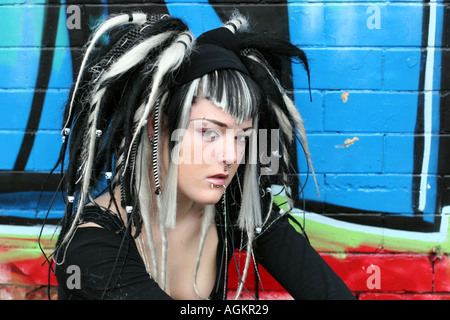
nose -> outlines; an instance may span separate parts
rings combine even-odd
[[[231,165],[234,164],[238,162],[238,156],[239,152],[237,144],[236,146],[235,138],[234,134],[227,134],[225,139],[224,140],[223,150],[221,159],[218,159],[218,162],[224,162],[222,163],[227,164]]]

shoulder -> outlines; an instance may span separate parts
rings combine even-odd
[[[92,205],[88,205],[84,207],[80,220],[79,228],[94,227],[106,229],[115,232],[124,232],[125,228],[124,224],[119,215],[105,208],[97,206]]]
[[[60,247],[56,253],[56,261],[62,264],[67,265],[75,264],[79,266],[88,266],[97,260],[102,259],[106,261],[115,259],[121,247],[129,248],[134,242],[125,230],[125,228],[118,216],[111,212],[94,206],[86,206],[83,211],[81,216],[79,225],[68,242]]]
[[[72,265],[76,265],[82,268],[89,268],[96,264],[99,260],[103,263],[115,261],[116,257],[120,252],[122,247],[129,249],[131,241],[126,235],[125,233],[117,233],[112,230],[94,225],[85,224],[85,225],[77,229],[68,243],[61,247],[57,253],[57,261],[66,266]]]
[[[118,232],[106,227],[99,227],[100,225],[91,225],[92,222],[87,222],[81,227],[77,228],[69,242],[65,245],[58,249],[55,259],[56,263],[55,272],[61,294],[70,296],[70,299],[81,298],[96,299],[100,297],[104,289],[110,286],[110,275],[114,275],[114,279],[118,279],[119,275],[117,266],[126,262],[126,266],[132,266],[139,265],[140,261],[139,254],[132,238],[128,236],[126,232]],[[78,272],[79,279],[81,286],[80,290],[71,290],[70,284],[75,275],[74,271]]]

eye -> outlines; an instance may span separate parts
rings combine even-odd
[[[214,141],[221,135],[216,130],[208,129],[203,129],[202,131],[202,135],[205,140],[208,141]]]
[[[248,136],[246,135],[237,135],[239,136],[235,136],[235,141],[239,143],[246,143],[246,142],[248,138]]]

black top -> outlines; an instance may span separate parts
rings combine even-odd
[[[58,282],[58,299],[171,299],[148,274],[133,238],[127,235],[123,224],[117,215],[93,206],[87,206],[83,214],[82,222],[95,222],[104,228],[92,227],[78,228],[68,246],[63,264],[56,266],[56,275]],[[254,246],[255,259],[284,287],[294,299],[354,299],[353,295],[344,283],[310,245],[303,235],[296,231],[288,220],[288,215],[281,215],[276,211],[272,212],[268,228],[255,239]],[[224,242],[225,234],[221,218],[217,217],[216,222],[219,239],[217,254],[217,278],[210,299],[224,299],[225,261],[225,254]],[[228,229],[228,258],[240,242],[241,232],[235,226]],[[69,269],[69,266],[78,266],[82,278],[74,279],[74,269]],[[58,255],[58,261],[62,260],[63,249]]]

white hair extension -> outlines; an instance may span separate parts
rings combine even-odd
[[[292,129],[293,129],[289,120],[277,104],[272,101],[271,100],[273,109],[277,117],[280,124],[281,128],[285,134],[289,139],[289,143],[293,140],[292,133]],[[250,53],[247,57],[257,62],[266,69],[267,73],[271,74],[271,73],[265,64],[256,56],[255,55]],[[272,77],[273,81],[277,84],[278,89],[282,91],[283,97],[285,96],[284,91],[281,87],[278,80],[274,77]]]
[[[167,48],[164,51],[160,56],[158,60],[155,64],[156,71],[154,75],[152,83],[150,85],[151,90],[143,112],[143,116],[140,120],[134,133],[130,145],[131,146],[136,139],[140,129],[150,113],[157,99],[160,92],[160,86],[164,76],[168,73],[176,69],[180,66],[188,52],[190,51],[193,41],[193,35],[189,32],[185,31],[180,34],[174,42]],[[131,147],[130,147],[125,162],[125,169],[128,163],[131,151]]]
[[[66,234],[62,242],[65,243],[71,236],[75,229],[84,206],[85,201],[89,190],[91,175],[92,166],[94,158],[95,141],[97,137],[96,128],[96,124],[98,120],[98,112],[93,112],[92,112],[89,117],[88,123],[92,124],[86,134],[85,146],[82,156],[85,157],[85,166],[83,173],[82,186],[80,190],[80,194],[77,207],[75,216],[72,224],[69,230]],[[101,104],[102,97],[106,89],[104,88],[98,91],[93,101],[95,104],[94,111],[98,109],[100,102]]]
[[[142,61],[147,55],[151,50],[158,46],[170,36],[174,32],[166,32],[154,36],[140,43],[121,56],[110,68],[107,73],[106,72],[99,81],[105,81],[111,78],[126,72]]]
[[[319,197],[320,193],[318,186],[317,181],[311,159],[307,140],[306,136],[306,132],[303,124],[303,120],[300,114],[292,101],[283,90],[283,98],[287,108],[294,120],[296,124],[297,131],[300,137],[303,146],[307,161],[311,170],[317,191]]]
[[[308,145],[306,136],[306,132],[303,124],[303,120],[293,101],[288,97],[284,90],[280,87],[280,90],[283,94],[283,98],[286,106],[295,123],[295,126],[302,142],[304,150],[305,150],[306,157],[312,171],[314,173],[314,171],[311,160]],[[315,179],[315,175],[314,174],[314,179]]]
[[[241,208],[239,213],[238,222],[239,226],[242,230],[246,230],[248,241],[246,251],[247,251],[247,255],[243,272],[241,279],[235,298],[238,299],[244,286],[250,264],[250,259],[252,255],[252,244],[254,236],[254,232],[256,228],[260,228],[262,224],[261,209],[260,201],[258,196],[254,196],[259,194],[259,186],[257,176],[257,165],[255,164],[247,163],[244,178]]]
[[[224,25],[224,27],[228,29],[232,32],[234,33],[238,30],[244,30],[244,31],[249,29],[249,26],[248,19],[242,15],[238,10],[232,12],[230,19]]]
[[[250,265],[250,261],[252,256],[252,246],[254,235],[254,231],[253,229],[249,229],[248,231],[247,229],[247,235],[248,239],[246,251],[247,252],[246,257],[246,259],[243,272],[241,277],[241,280],[237,289],[235,297],[235,300],[239,299],[240,295],[245,284],[246,276],[247,278],[248,270]]]
[[[259,187],[258,189],[256,166],[255,164],[246,164],[247,167],[245,171],[243,191],[241,208],[239,214],[238,220],[240,228],[246,231],[248,237],[247,250],[247,256],[241,281],[235,298],[238,299],[244,285],[250,263],[250,258],[252,254],[252,243],[255,229],[261,226],[262,222],[261,213],[261,208],[259,198],[255,195],[259,194]]]
[[[158,205],[158,212],[161,232],[162,244],[162,253],[161,280],[160,284],[162,288],[165,288],[165,283],[167,255],[167,241],[166,230],[175,228],[176,223],[177,205],[177,194],[178,190],[177,186],[178,176],[178,165],[181,143],[176,143],[171,153],[172,158],[169,162],[168,172],[164,184],[164,188],[160,196],[157,197]],[[193,98],[197,92],[200,79],[196,79],[192,83],[189,88],[184,104],[183,104],[179,122],[177,127],[183,129],[187,127],[189,119],[190,109]],[[160,149],[157,155],[161,155]],[[160,163],[162,159],[159,159],[158,163]]]
[[[100,80],[97,84],[91,101],[91,109],[88,121],[90,127],[86,135],[85,146],[84,151],[82,155],[84,166],[82,174],[82,186],[78,205],[75,216],[74,222],[70,229],[69,234],[74,231],[77,222],[82,211],[84,202],[88,192],[94,155],[96,132],[96,126],[98,118],[99,106],[106,90],[106,88],[99,89],[107,79],[125,72],[130,68],[141,61],[151,49],[158,45],[168,37],[171,33],[164,33],[147,40],[133,48],[114,63],[107,72],[105,72]],[[138,57],[134,60],[129,58],[131,51],[131,56]],[[125,172],[125,167],[122,171]]]
[[[137,45],[131,49],[115,62],[113,64],[101,77],[96,85],[92,99],[91,104],[95,106],[90,113],[89,118],[91,137],[95,130],[98,116],[99,106],[104,94],[106,90],[105,88],[100,89],[105,81],[113,77],[117,76],[126,72],[143,60],[150,50],[159,45],[170,36],[171,32],[165,32],[165,33],[155,36]],[[84,176],[86,171],[91,169],[91,164],[86,163],[86,166],[84,170]],[[89,156],[93,149],[89,148]],[[93,141],[92,139],[87,139],[89,143]],[[136,113],[140,113],[138,109]],[[89,158],[93,160],[93,157]]]
[[[316,188],[319,196],[320,194],[314,170],[310,156],[303,120],[301,116],[292,99],[290,99],[281,85],[278,79],[274,77],[265,64],[257,57],[254,55],[250,54],[246,56],[258,62],[266,69],[268,74],[272,77],[272,81],[276,84],[279,91],[283,95],[283,100],[290,115],[293,119],[295,123],[296,128],[301,140],[305,153],[308,164],[310,166],[313,176]],[[274,111],[277,116],[282,128],[289,140],[291,143],[293,139],[292,132],[292,128],[287,118],[276,104],[272,103],[274,107]]]
[[[80,71],[77,77],[69,104],[69,109],[66,121],[63,126],[63,130],[67,127],[73,107],[74,100],[77,91],[87,63],[89,57],[98,40],[109,30],[113,29],[114,27],[128,23],[139,24],[143,24],[147,18],[146,14],[142,13],[134,13],[131,15],[132,21],[130,21],[130,15],[126,14],[122,14],[108,19],[101,24],[94,33],[92,38],[89,43],[80,67]]]
[[[173,229],[175,227],[177,206],[176,208],[178,171],[179,156],[181,149],[181,141],[179,141],[179,137],[170,137],[180,142],[175,144],[171,153],[171,157],[168,169],[164,190],[162,194],[162,207],[166,213],[165,217],[161,221],[165,228]],[[183,130],[173,132],[175,134],[184,133],[183,129],[187,128],[189,120],[190,111],[193,99],[198,90],[200,79],[196,79],[192,83],[189,88],[183,105],[181,106],[182,110],[177,128],[181,129]]]
[[[127,71],[136,64],[140,62],[150,50],[163,41],[171,34],[169,33],[163,33],[163,34],[153,37],[152,41],[148,40],[138,45],[125,54],[112,65],[108,71],[103,74],[96,86],[90,102],[91,108],[88,120],[89,128],[86,134],[83,151],[81,156],[83,165],[82,171],[79,180],[82,184],[80,191],[80,195],[73,223],[63,240],[62,243],[66,242],[75,229],[77,224],[89,191],[90,181],[92,174],[91,172],[94,159],[95,140],[98,135],[96,125],[97,125],[99,108],[106,89],[101,87],[104,81]],[[78,77],[69,107],[69,115],[67,121],[70,117],[73,102],[78,85],[81,78],[81,74],[87,61],[87,59],[93,47],[101,36],[107,31],[117,26],[130,22],[130,15],[126,14],[111,18],[104,23],[100,27],[95,33],[86,53],[82,63],[81,71]],[[146,20],[146,14],[135,13],[131,17],[135,24],[143,24]],[[134,60],[129,58],[130,54],[138,58]]]
[[[260,227],[262,222],[261,215],[261,208],[259,198],[254,195],[259,195],[259,186],[257,182],[257,169],[255,164],[246,164],[246,170],[244,177],[242,201],[241,207],[238,220],[239,226],[241,229],[246,230],[252,229],[256,227]]]
[[[167,239],[167,232],[166,230],[160,222],[161,243],[161,266],[160,271],[159,282],[158,282],[162,290],[166,291],[166,275],[167,255],[168,242]],[[158,210],[159,214],[160,210]]]
[[[86,158],[81,162],[86,164],[83,170],[82,186],[80,194],[78,205],[73,223],[63,241],[63,244],[69,238],[71,233],[74,231],[80,215],[84,206],[84,202],[88,192],[92,173],[91,172],[94,158],[94,154],[96,134],[96,127],[98,116],[99,107],[106,89],[104,88],[98,90],[106,79],[127,71],[121,69],[121,67],[128,68],[130,63],[129,55],[125,54],[122,58],[117,61],[102,77],[97,85],[91,100],[91,110],[88,121],[90,127],[86,135],[85,146],[82,158]],[[139,55],[142,59],[148,51],[152,49],[156,45],[161,43],[155,42],[155,38],[160,41],[164,41],[167,37],[168,33],[157,36],[152,37],[152,41],[146,41],[132,49],[133,53]],[[93,43],[97,41],[101,34],[110,29],[118,25],[128,22],[129,15],[123,15],[119,18],[110,20],[97,31],[93,39]],[[137,135],[140,131],[144,121],[148,115],[147,111],[144,116],[139,120],[139,124],[134,135],[130,145],[123,169],[123,173],[125,173],[132,147]],[[182,33],[178,40],[189,38],[186,33]],[[93,44],[91,42],[86,55],[87,58]],[[183,56],[173,65],[177,66],[181,63]],[[158,84],[161,79],[163,72],[159,72]],[[164,66],[165,59],[163,54],[163,59],[160,60]],[[179,47],[184,46],[182,43],[176,42]],[[137,16],[141,17],[146,17],[146,14]],[[165,53],[172,53],[166,50]],[[173,44],[169,49],[174,46]],[[137,60],[135,63],[141,60]]]
[[[288,138],[290,143],[291,142],[293,141],[292,133],[292,129],[293,129],[289,120],[285,114],[282,111],[278,105],[273,102],[272,103],[273,111],[274,111],[277,117],[279,123],[284,133]]]
[[[139,181],[137,185],[139,205],[141,216],[146,233],[146,237],[149,248],[153,270],[150,274],[155,281],[158,282],[158,257],[153,239],[151,217],[150,213],[153,208],[153,203],[151,193],[150,172],[150,168],[148,165],[150,162],[152,150],[147,135],[143,134],[141,138],[141,142],[137,152],[138,152],[137,158],[141,164],[136,166],[136,176]]]
[[[201,235],[199,246],[198,256],[197,259],[195,268],[194,277],[193,282],[194,280],[194,288],[195,292],[198,297],[206,300],[207,298],[201,296],[198,291],[197,284],[197,279],[198,271],[200,263],[200,259],[203,251],[205,242],[214,217],[215,215],[215,205],[207,205],[206,207],[205,205],[205,210],[202,222]]]
[[[259,194],[258,174],[257,169],[257,164],[254,164],[253,161],[249,161],[244,165],[246,166],[245,171],[243,185],[242,197],[241,204],[241,208],[239,213],[238,222],[239,227],[243,230],[252,230],[257,227],[260,227],[262,222],[261,211],[261,206],[259,197],[255,196]],[[258,132],[257,120],[258,119],[254,119],[254,132]],[[250,150],[250,154],[253,154],[252,150]]]

